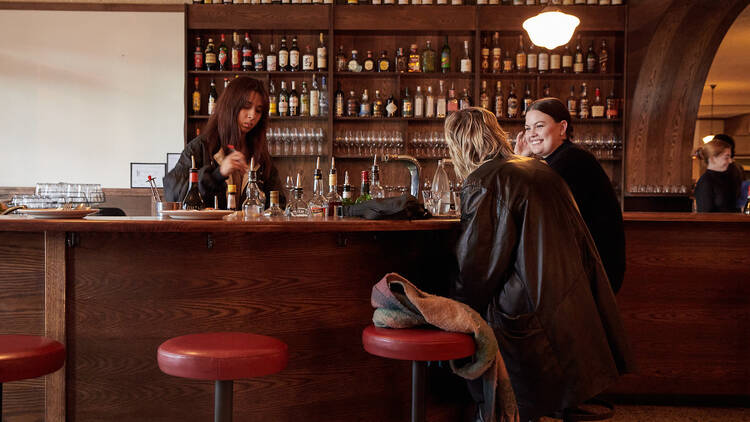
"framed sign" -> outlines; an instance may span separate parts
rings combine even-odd
[[[157,187],[162,188],[164,176],[166,175],[166,163],[130,163],[131,175],[131,183],[130,181],[131,188],[149,188],[151,187],[148,181],[149,176],[155,179]]]
[[[171,171],[176,165],[181,155],[180,153],[167,153],[166,156],[166,169],[167,173]]]

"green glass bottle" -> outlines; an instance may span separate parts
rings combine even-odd
[[[370,192],[370,188],[369,173],[366,169],[361,172],[361,187],[360,194],[357,198],[355,202],[357,204],[367,201],[372,199]]]
[[[422,58],[421,62],[422,68],[422,72],[428,73],[432,73],[436,71],[436,52],[431,47],[431,43],[428,39],[425,49],[422,52]]]

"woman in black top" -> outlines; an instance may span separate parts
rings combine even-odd
[[[242,77],[232,80],[217,101],[214,113],[210,117],[202,134],[188,143],[174,169],[168,173],[164,180],[167,201],[180,202],[188,191],[191,157],[194,157],[199,177],[199,189],[207,206],[212,206],[216,196],[220,208],[226,208],[226,193],[228,184],[235,184],[239,195],[238,206],[244,200],[248,177],[249,164],[252,156],[257,170],[259,187],[266,192],[267,206],[269,197],[268,192],[272,190],[279,190],[280,206],[284,206],[285,199],[282,186],[277,169],[273,166],[267,146],[266,137],[268,106],[268,96],[261,82],[249,77]]]
[[[736,206],[737,188],[735,179],[728,169],[732,162],[731,153],[731,145],[719,139],[714,139],[704,145],[696,151],[696,156],[706,162],[707,170],[699,179],[696,185],[694,193],[698,212],[737,212]]]
[[[609,178],[594,156],[571,142],[573,131],[570,115],[565,105],[558,98],[544,98],[533,102],[526,114],[525,130],[517,136],[515,150],[516,154],[527,156],[535,155],[545,161],[564,179],[571,191],[581,214],[592,236],[605,268],[613,291],[617,293],[622,285],[625,269],[625,236],[621,208]]]

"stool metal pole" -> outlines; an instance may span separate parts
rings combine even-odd
[[[426,362],[412,361],[412,390],[411,413],[411,422],[425,422],[425,407],[424,403],[426,368]]]
[[[233,380],[215,380],[215,397],[214,404],[215,408],[214,417],[214,422],[232,422],[233,402]]]

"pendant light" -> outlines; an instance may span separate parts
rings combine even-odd
[[[713,128],[714,106],[714,90],[717,85],[715,84],[710,84],[711,91],[711,95],[710,118],[710,134],[706,136],[702,139],[704,143],[710,142],[715,136]]]
[[[575,30],[580,23],[580,19],[576,16],[564,13],[559,8],[552,6],[547,6],[541,10],[539,14],[524,21],[523,26],[530,38],[533,44],[551,50],[569,42]]]

